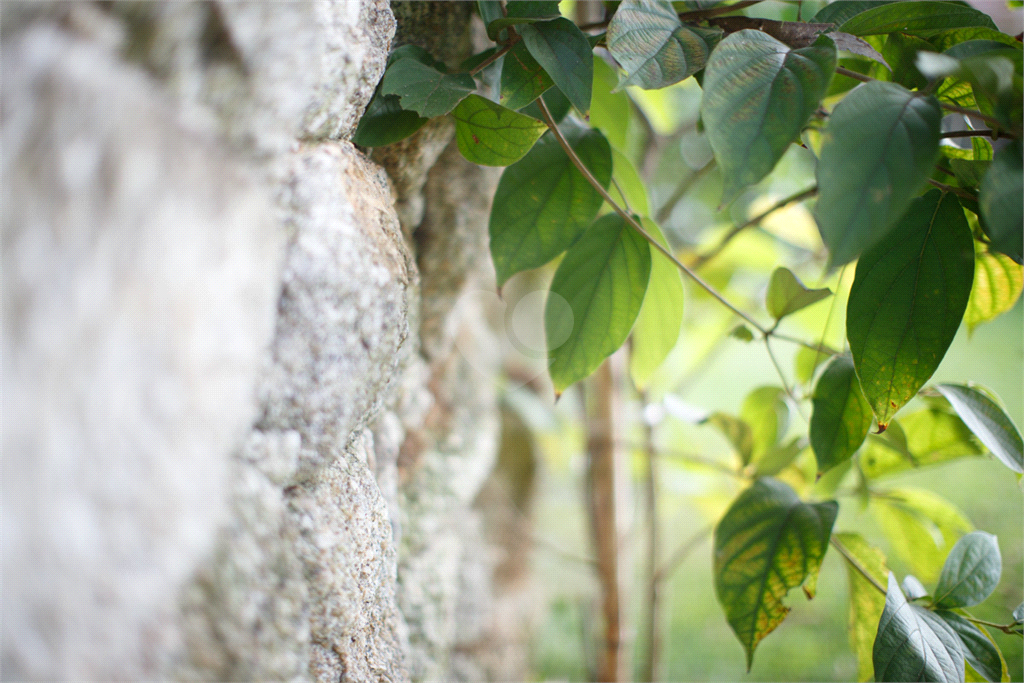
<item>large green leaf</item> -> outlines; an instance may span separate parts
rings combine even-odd
[[[945,561],[936,587],[933,594],[933,603],[938,607],[948,609],[973,606],[983,601],[995,590],[1001,575],[1001,556],[997,540],[994,535],[981,531],[974,531],[960,538],[950,552]]]
[[[386,95],[398,95],[403,109],[416,111],[421,117],[430,118],[448,113],[461,101],[477,88],[474,79],[469,74],[446,74],[433,67],[412,58],[398,59],[388,67],[381,84],[381,94]]]
[[[571,20],[559,18],[551,21],[521,26],[519,32],[529,52],[578,111],[585,114],[590,108],[593,74],[593,52],[587,38]]]
[[[570,247],[585,231],[593,221],[603,201],[602,197],[585,179],[572,163],[553,135],[549,133],[541,138],[524,158],[507,168],[503,173],[494,197],[489,225],[491,253],[500,287],[514,274],[543,265]],[[603,186],[607,188],[612,172],[611,149],[599,131],[566,125],[564,132],[574,151]]]
[[[931,611],[907,602],[894,576],[890,571],[885,606],[879,624],[873,651],[873,663],[876,681],[939,681],[953,683],[963,682],[965,673],[964,653],[960,638],[944,620]]]
[[[871,499],[870,509],[895,552],[923,582],[930,583],[936,580],[946,557],[957,540],[963,535],[973,530],[971,523],[955,506],[931,491],[907,488],[903,489],[892,489],[877,497]]]
[[[716,527],[714,535],[714,563],[715,589],[728,621],[746,651],[748,671],[758,643],[782,622],[790,609],[781,603],[791,589],[802,585],[809,597],[813,596],[817,576],[838,510],[838,504],[834,501],[811,504],[803,503],[789,486],[777,480],[766,478],[757,481],[735,500]]]
[[[828,297],[832,292],[828,288],[812,289],[807,288],[788,268],[779,267],[772,273],[766,295],[766,306],[770,314],[778,320]]]
[[[912,203],[906,215],[884,240],[863,254],[858,263],[847,307],[847,336],[861,386],[882,429],[893,415],[914,396],[935,371],[954,337],[962,319],[973,280],[974,252],[970,228],[955,196],[934,190]]]
[[[966,662],[978,672],[984,679],[995,683],[1003,680],[1010,681],[1006,673],[1006,664],[998,648],[987,633],[983,632],[980,628],[954,612],[943,610],[939,610],[935,613],[947,623],[960,639],[966,658]]]
[[[606,40],[607,48],[626,73],[619,80],[618,88],[633,85],[646,89],[658,89],[683,80],[703,68],[714,44],[720,34],[706,29],[683,26],[671,5],[663,0],[623,0],[609,24]]]
[[[984,451],[970,430],[958,416],[944,410],[929,408],[901,417],[899,421],[893,419],[884,435],[870,435],[859,459],[864,475],[871,479],[892,475],[913,468],[936,464],[959,458],[979,455]]]
[[[985,394],[970,387],[950,384],[938,384],[935,388],[946,398],[963,421],[979,439],[1001,462],[1015,472],[1024,474],[1024,444],[1017,428],[1003,410]]]
[[[651,257],[649,244],[616,213],[600,217],[567,252],[554,275],[545,314],[545,328],[549,346],[549,372],[557,393],[589,375],[611,354],[619,348],[629,335],[643,302],[651,271]],[[551,305],[555,294],[567,302],[572,315],[566,315],[565,306]]]
[[[630,373],[636,387],[641,390],[646,388],[650,380],[678,341],[684,310],[684,291],[680,274],[676,266],[665,256],[656,250],[652,250],[652,259],[650,281],[633,333],[633,340],[630,357]],[[647,231],[664,246],[668,244],[657,225],[650,219],[644,217],[642,224]]]
[[[524,43],[520,41],[516,43],[504,58],[501,77],[501,90],[500,103],[508,108],[518,110],[531,103],[553,85],[553,81],[528,51]]]
[[[817,170],[819,196],[814,213],[824,242],[830,248],[830,265],[837,266],[853,260],[862,251],[878,243],[904,214],[914,196],[930,174],[938,149],[942,111],[936,99],[911,92],[896,84],[875,81],[858,86],[838,104],[830,117],[825,132]]]
[[[546,129],[543,122],[508,109],[477,95],[470,95],[451,112],[456,122],[456,136],[460,152],[469,162],[490,166],[507,166],[517,161],[525,155]]]
[[[1022,164],[1023,149],[1020,140],[1016,140],[995,154],[991,165],[980,187],[979,203],[984,227],[991,240],[991,247],[1008,256],[1018,263],[1024,263],[1024,197],[1024,168]]]
[[[849,629],[851,648],[857,657],[858,667],[857,680],[861,682],[874,680],[872,653],[878,624],[885,605],[885,599],[858,569],[847,563],[847,571],[850,592],[849,603]],[[846,551],[858,565],[880,583],[884,583],[889,572],[884,554],[876,548],[869,545],[858,533],[837,533],[836,537]]]
[[[838,356],[832,360],[819,379],[815,388],[810,426],[810,439],[817,463],[819,475],[848,460],[864,441],[871,425],[871,409],[862,392],[856,376],[852,360],[846,356]]]
[[[1004,254],[978,250],[976,253],[974,281],[964,317],[969,333],[980,324],[991,320],[1012,309],[1024,289],[1024,269]]]
[[[723,204],[731,202],[742,189],[759,181],[771,171],[793,141],[799,138],[801,129],[817,108],[827,89],[836,65],[836,48],[830,37],[820,36],[812,46],[794,50],[764,32],[745,29],[727,36],[715,49],[708,61],[703,84],[702,119],[717,161],[724,175]]]
[[[957,3],[947,2],[919,1],[907,3],[899,2],[873,8],[855,15],[841,25],[840,30],[857,36],[890,34],[897,31],[923,37],[931,36],[951,29],[977,26],[989,28],[996,28],[991,18],[983,12]]]
[[[411,135],[421,128],[429,119],[421,117],[414,111],[404,110],[401,106],[399,97],[395,95],[385,96],[378,92],[371,101],[360,121],[352,139],[353,143],[366,147],[379,147],[397,142]]]

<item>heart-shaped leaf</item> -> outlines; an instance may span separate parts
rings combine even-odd
[[[709,141],[724,175],[723,204],[731,202],[742,189],[759,181],[771,171],[817,108],[827,89],[836,65],[836,48],[831,38],[822,35],[811,46],[795,50],[763,32],[745,28],[728,36],[717,46],[707,62],[703,85],[702,117]]]
[[[549,348],[549,372],[557,393],[589,375],[626,340],[641,308],[650,277],[651,257],[649,244],[616,213],[600,217],[567,252],[553,278],[545,311],[545,327]],[[552,303],[556,295],[561,298],[560,306]],[[568,303],[569,316],[564,303]]]
[[[577,110],[584,114],[589,110],[592,91],[593,71],[593,51],[587,38],[571,20],[559,18],[551,21],[521,26],[519,32],[528,51]]]
[[[646,89],[659,89],[680,81],[704,68],[712,48],[721,34],[717,32],[682,25],[672,6],[664,0],[623,0],[609,24],[606,41],[609,51],[626,73],[619,80],[618,89],[631,84]]]
[[[716,527],[714,535],[714,573],[716,594],[729,623],[746,651],[748,671],[758,643],[782,622],[790,609],[781,603],[790,590],[802,585],[809,598],[813,596],[817,575],[826,551],[839,506],[835,501],[812,504],[803,503],[789,486],[775,479],[760,479],[738,496]]]
[[[1008,256],[1019,264],[1024,262],[1024,198],[1024,167],[1022,161],[1023,149],[1020,140],[1014,140],[1011,144],[996,153],[980,187],[979,204],[984,221],[983,226],[991,239],[991,247]]]
[[[912,203],[906,215],[884,240],[864,253],[858,263],[847,307],[847,336],[861,386],[881,428],[885,427],[893,415],[914,396],[935,371],[954,337],[962,319],[973,280],[973,240],[962,209],[954,196],[933,190]]]
[[[507,168],[502,175],[493,201],[489,227],[491,252],[499,288],[514,274],[543,265],[569,248],[592,223],[603,201],[602,197],[585,179],[572,163],[552,134],[548,133],[539,140],[525,157]],[[566,125],[564,133],[576,153],[603,186],[607,188],[612,172],[611,148],[599,131]]]
[[[960,638],[944,620],[930,611],[907,602],[894,576],[890,571],[885,605],[879,624],[873,651],[873,666],[876,681],[939,681],[953,683],[962,682],[965,674],[964,653]]]
[[[995,590],[1001,575],[1001,556],[997,540],[994,535],[981,531],[974,531],[962,537],[951,550],[943,566],[932,600],[936,606],[948,609],[973,606],[983,601]]]
[[[832,360],[819,379],[815,388],[810,426],[810,440],[818,466],[819,475],[848,460],[864,441],[871,425],[871,409],[861,390],[851,358],[845,356],[837,356]]]
[[[937,100],[906,89],[896,84],[876,81],[858,86],[840,102],[830,116],[825,132],[817,170],[819,196],[814,213],[823,240],[830,250],[830,265],[837,266],[850,262],[864,250],[878,243],[904,214],[917,191],[924,185],[938,152],[942,112]]]
[[[940,384],[935,387],[949,402],[964,422],[986,447],[1005,465],[1015,472],[1024,474],[1024,444],[1017,428],[1003,410],[985,394],[970,387],[950,384]]]
[[[424,118],[431,118],[448,113],[461,101],[477,88],[474,79],[469,74],[447,74],[414,58],[404,58],[393,63],[388,67],[381,84],[381,94],[386,95],[398,95],[403,109],[414,111]]]
[[[807,288],[788,268],[779,267],[772,274],[766,295],[766,306],[770,314],[778,320],[828,297],[832,292],[828,288],[814,289]]]
[[[467,97],[451,113],[456,122],[456,136],[460,152],[469,162],[490,166],[507,166],[517,161],[525,155],[546,129],[546,124],[533,118],[513,111],[475,94]]]

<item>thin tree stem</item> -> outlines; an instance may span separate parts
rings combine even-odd
[[[970,137],[991,137],[995,134],[993,130],[989,129],[980,129],[978,130],[969,130],[949,131],[945,132],[940,135],[941,138]],[[999,137],[1008,137],[1008,134],[1003,134]]]
[[[742,231],[761,222],[768,216],[792,203],[814,196],[817,192],[817,185],[778,201],[766,210],[739,225],[735,226],[721,239],[717,245],[708,252],[697,256],[691,265],[695,270],[716,256]]]
[[[470,75],[474,75],[486,68],[510,51],[514,45],[521,40],[519,34],[513,34],[505,45],[499,49],[492,55],[483,61],[468,72]]]
[[[1018,635],[1017,631],[1014,631],[1013,628],[1016,624],[1016,622],[1009,624],[1000,624],[976,618],[969,615],[964,615],[966,619],[976,624],[994,628],[1011,635]]]
[[[862,82],[868,82],[877,80],[869,76],[841,67],[837,66],[835,72],[838,74],[846,76]]]
[[[609,205],[635,230],[656,249],[669,259],[676,267],[725,307],[757,329],[760,333],[765,334],[767,330],[749,315],[734,305],[696,273],[677,259],[672,252],[663,246],[655,239],[624,209],[616,203],[579,158],[559,129],[542,98],[537,98],[537,102],[547,125],[573,164]]]
[[[870,574],[838,539],[835,535],[831,535],[830,542],[849,564],[880,592],[885,596],[889,592]]]
[[[945,192],[949,192],[958,196],[974,201],[978,198],[964,190],[940,182],[928,177],[927,182]]]

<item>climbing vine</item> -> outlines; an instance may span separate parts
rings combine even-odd
[[[885,477],[913,466],[988,453],[1019,476],[1024,473],[1022,438],[995,395],[976,385],[928,384],[963,322],[972,329],[1011,309],[1023,289],[1022,53],[1020,40],[999,31],[987,14],[958,2],[847,2],[828,4],[806,21],[771,21],[743,15],[751,1],[705,8],[659,0],[608,2],[606,20],[582,27],[560,14],[558,2],[477,0],[477,10],[494,45],[453,70],[412,44],[396,48],[353,140],[366,148],[388,145],[411,135],[433,117],[450,116],[462,156],[478,165],[503,166],[488,229],[499,290],[515,274],[556,262],[547,311],[548,371],[557,395],[589,376],[631,338],[630,376],[641,393],[679,340],[687,279],[739,319],[731,335],[747,341],[796,343],[802,348],[796,382],[752,389],[739,415],[712,413],[700,421],[722,431],[738,456],[734,475],[749,481],[713,529],[714,586],[720,604],[751,665],[757,645],[786,618],[791,588],[813,596],[821,562],[831,547],[850,568],[850,636],[863,680],[1008,680],[1006,666],[990,630],[1021,634],[1024,604],[998,624],[979,620],[966,611],[992,594],[1003,570],[997,538],[972,526],[938,495],[907,489],[881,489]],[[721,204],[726,206],[769,175],[794,144],[814,154],[816,182],[768,210],[812,200],[825,272],[853,268],[843,350],[779,332],[785,318],[834,296],[828,288],[809,288],[789,269],[779,265],[770,277],[762,311],[745,311],[700,274],[700,268],[766,213],[725,233],[719,244],[701,253],[677,249],[666,240],[624,146],[626,87],[654,90],[694,77],[703,90],[699,121],[722,178]],[[849,474],[914,572],[898,583],[881,552],[859,534],[834,530],[839,504],[787,483],[809,445],[814,477]],[[790,413],[810,407],[807,433],[786,439]],[[943,129],[944,115],[960,114],[962,127]],[[926,406],[912,413],[902,410],[916,397]],[[920,538],[939,528],[942,541]]]

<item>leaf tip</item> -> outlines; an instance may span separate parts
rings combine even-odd
[[[875,434],[880,434],[886,431],[888,425],[885,423],[878,423],[878,428]]]

